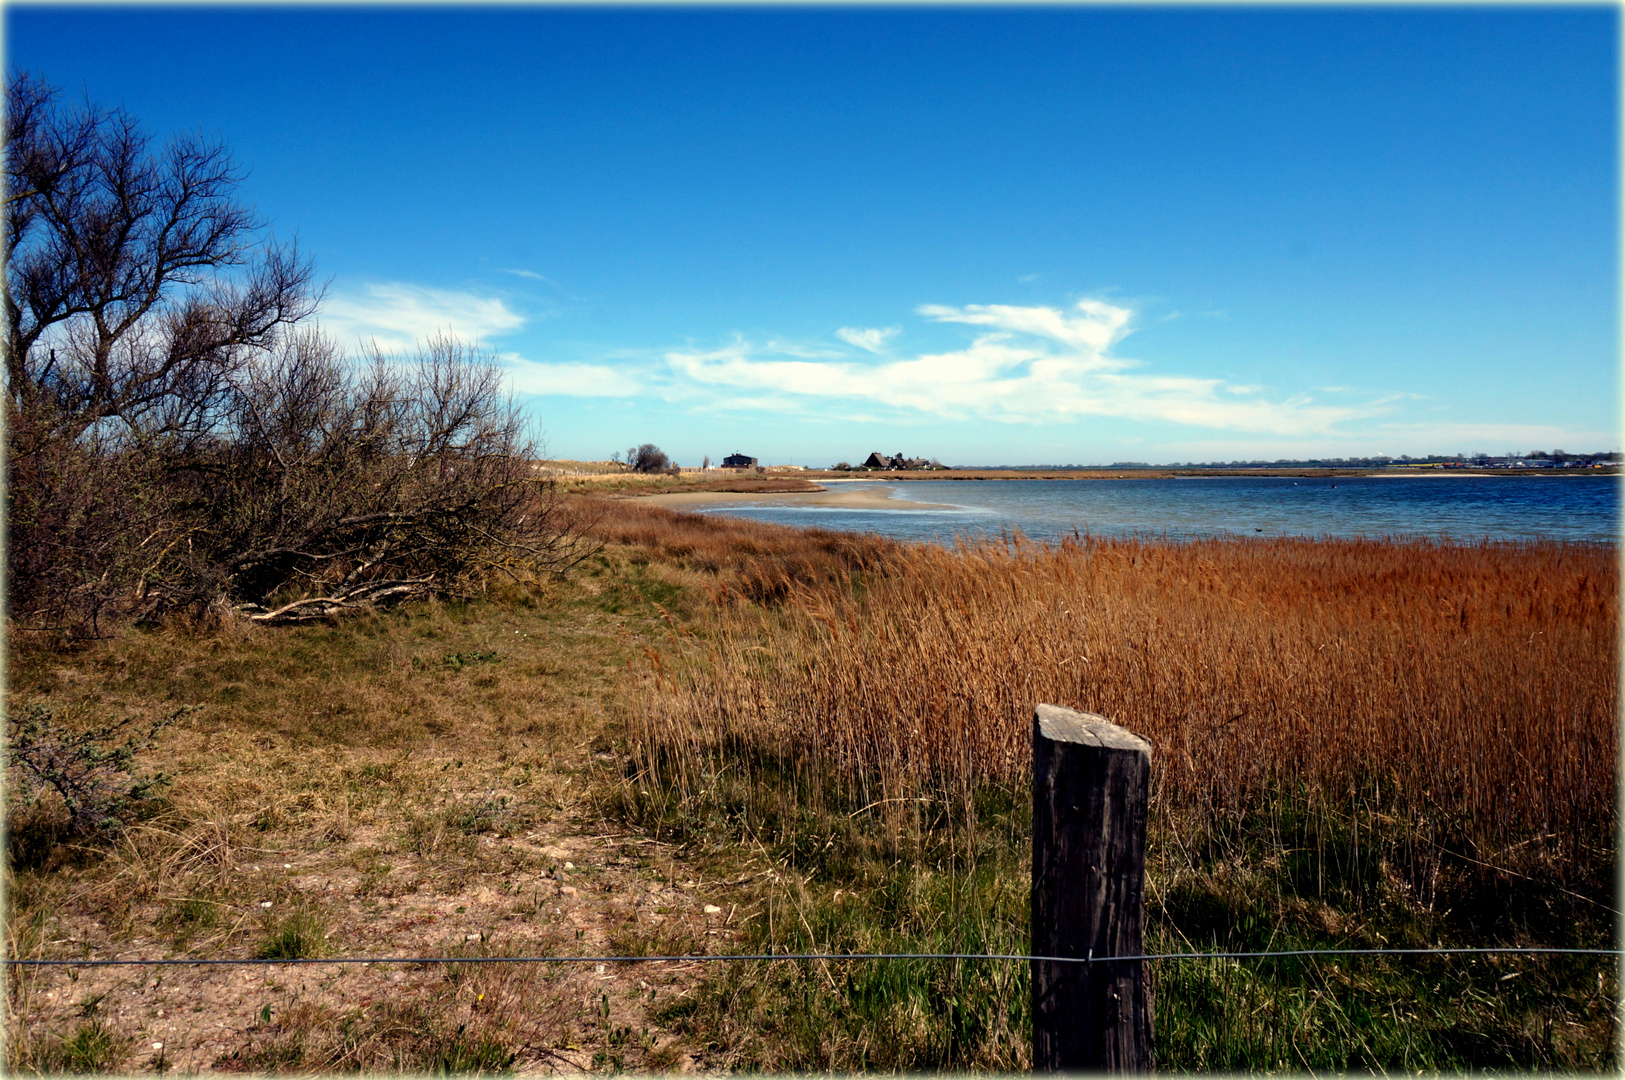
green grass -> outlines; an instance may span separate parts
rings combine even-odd
[[[44,1046],[35,1054],[18,1055],[14,1063],[21,1072],[75,1075],[116,1072],[130,1050],[130,1040],[115,1031],[100,1019],[92,1018],[78,1024],[71,1035],[47,1039]]]
[[[489,1035],[470,1033],[465,1025],[460,1025],[455,1031],[439,1035],[412,1063],[414,1070],[433,1076],[461,1074],[503,1074],[511,1072],[517,1054],[500,1040]]]
[[[1552,1071],[1616,1071],[1611,1044],[1612,997],[1595,980],[1604,965],[1595,960],[1568,958],[1473,958],[1437,956],[1399,959],[1338,957],[1164,962],[1157,966],[1153,982],[1158,1004],[1156,1047],[1158,1067],[1166,1071],[1458,1071],[1488,1069]]]
[[[753,868],[764,881],[744,919],[743,951],[867,953],[1023,953],[1027,944],[1027,865],[1030,855],[1017,817],[1027,808],[993,792],[975,811],[948,802],[867,808],[847,802],[838,789],[767,768],[752,781],[743,770],[710,776],[701,797],[684,800],[672,792],[626,784],[605,809],[718,864],[717,874]],[[659,1018],[715,1054],[715,1063],[746,1070],[1021,1070],[1027,1066],[1030,1019],[1027,967],[1020,963],[902,960],[870,962],[745,962],[733,964],[707,980],[701,995],[668,1005]]]
[[[967,800],[916,798],[868,808],[851,804],[834,781],[752,754],[698,779],[691,774],[687,794],[653,785],[647,773],[628,778],[605,809],[717,865],[717,875],[766,870],[746,922],[748,952],[1026,953],[1029,945],[1030,803],[1025,792],[984,787]],[[1162,1071],[1612,1071],[1618,1068],[1615,966],[1605,958],[1424,956],[1154,962],[1149,966],[1155,1010],[1155,1056]],[[1157,953],[1495,944],[1606,947],[1613,931],[1605,909],[1534,882],[1491,875],[1445,852],[1425,899],[1392,869],[1414,838],[1385,825],[1375,805],[1362,807],[1358,845],[1352,820],[1317,813],[1284,793],[1269,809],[1205,833],[1154,831],[1150,838],[1146,950]],[[661,1018],[732,1068],[749,1070],[1014,1071],[1030,1066],[1029,969],[1021,962],[918,961],[737,963],[709,977],[700,995],[668,1005]]]
[[[263,938],[255,954],[259,959],[278,960],[306,959],[322,956],[327,950],[326,937],[327,923],[320,913],[310,908],[300,907],[270,920]]]
[[[1018,1069],[1025,1067],[1029,1024],[1028,973],[1024,964],[969,961],[894,960],[864,962],[802,961],[738,963],[710,981],[700,999],[671,1006],[663,1018],[722,1051],[731,1067],[751,1069],[907,1070]],[[1026,941],[1016,935],[1026,894],[1011,888],[1017,876],[986,866],[972,876],[904,864],[839,893],[803,883],[767,894],[744,948],[788,952],[1022,952]]]

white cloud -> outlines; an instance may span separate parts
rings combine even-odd
[[[887,343],[901,331],[901,327],[893,327],[884,328],[862,328],[842,327],[836,331],[836,336],[850,344],[874,353],[879,353],[883,351]]]
[[[536,362],[514,353],[499,354],[511,386],[519,393],[590,398],[652,397],[691,411],[795,417],[798,422],[880,422],[906,425],[948,420],[1026,425],[1106,420],[1121,440],[1136,425],[1174,425],[1188,430],[1180,442],[1158,441],[1176,460],[1340,456],[1426,447],[1443,452],[1617,445],[1617,435],[1530,424],[1440,423],[1417,408],[1422,395],[1345,385],[1320,387],[1290,395],[1268,385],[1162,371],[1116,351],[1133,330],[1137,313],[1128,306],[1088,299],[1063,307],[996,305],[922,305],[915,313],[937,324],[968,327],[959,341],[930,351],[899,350],[903,327],[839,327],[830,340],[734,340],[719,347],[621,351],[584,362]],[[329,327],[400,349],[439,330],[475,339],[510,332],[526,322],[500,299],[387,283],[335,301],[324,318]]]
[[[960,308],[937,305],[922,305],[915,311],[936,321],[988,326],[1005,331],[1040,336],[1098,356],[1128,333],[1132,312],[1128,309],[1085,298],[1074,306],[1080,314],[1070,316],[1055,308],[996,305],[970,305]]]
[[[641,393],[643,385],[624,371],[606,365],[571,362],[554,363],[534,362],[512,353],[505,353],[498,356],[504,365],[504,372],[512,388],[519,393],[580,397],[627,397]]]
[[[443,332],[466,341],[481,341],[524,326],[526,319],[497,298],[407,284],[405,283],[371,283],[358,292],[341,293],[327,300],[318,316],[322,328],[341,342],[374,341],[385,352],[409,351],[422,340]]]
[[[1273,435],[1320,435],[1346,421],[1374,416],[1384,410],[1374,405],[1322,405],[1306,395],[1275,402],[1258,397],[1261,387],[1228,385],[1224,380],[1135,371],[1140,362],[1112,355],[1110,349],[1130,333],[1133,311],[1101,301],[1084,299],[1068,309],[998,305],[923,305],[916,312],[935,321],[987,328],[964,347],[906,357],[875,357],[877,340],[867,331],[844,327],[836,335],[869,355],[821,356],[737,340],[718,350],[672,350],[665,355],[668,399],[704,392],[714,406],[733,409],[773,408],[778,413],[880,411],[898,420],[923,416],[1022,423],[1073,420],[1089,416],[1165,422]]]

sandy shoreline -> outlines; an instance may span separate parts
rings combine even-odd
[[[812,506],[854,510],[944,510],[958,508],[948,504],[917,502],[893,498],[888,488],[864,488],[859,490],[780,493],[731,492],[677,492],[640,496],[638,500],[674,509],[681,509],[729,504]]]

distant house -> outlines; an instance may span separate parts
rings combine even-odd
[[[749,457],[737,452],[724,458],[721,464],[722,468],[744,469],[755,468],[758,464],[758,459],[754,457]]]
[[[872,469],[897,470],[922,469],[930,467],[930,460],[922,458],[906,458],[901,452],[889,457],[878,452],[872,452],[860,467]]]

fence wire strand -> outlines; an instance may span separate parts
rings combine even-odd
[[[1034,956],[1023,954],[934,953],[784,953],[621,956],[445,956],[421,957],[184,958],[89,959],[8,959],[3,962],[12,967],[204,966],[350,964],[417,964],[534,963],[578,964],[681,963],[739,961],[882,961],[937,960],[1079,963],[1083,964],[1194,960],[1255,959],[1333,956],[1497,955],[1565,955],[1625,957],[1625,949],[1521,947],[1487,947],[1298,949],[1249,952],[1197,952],[1146,954],[1109,957]]]

